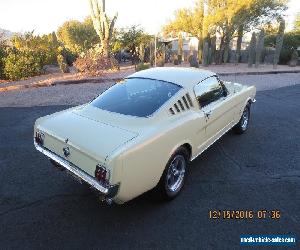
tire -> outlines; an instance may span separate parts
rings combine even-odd
[[[188,150],[184,147],[179,147],[169,160],[162,175],[158,184],[155,189],[155,196],[160,200],[164,200],[166,201],[174,199],[179,194],[183,187],[185,182],[187,166],[189,161],[189,154]]]
[[[249,125],[250,117],[250,104],[248,103],[244,109],[244,110],[239,122],[235,125],[233,129],[235,133],[239,134],[243,134],[247,129]]]

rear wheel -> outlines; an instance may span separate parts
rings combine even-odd
[[[250,116],[250,104],[248,104],[245,108],[239,122],[238,123],[233,129],[237,134],[243,134],[247,129],[249,124]]]
[[[167,164],[162,176],[156,188],[156,192],[158,197],[164,200],[170,200],[174,198],[179,194],[183,187],[185,181],[187,164],[188,162],[188,156],[189,154],[185,147],[180,147],[171,157]]]

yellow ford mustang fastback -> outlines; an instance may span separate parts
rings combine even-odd
[[[88,183],[93,189],[97,190],[103,200],[110,202],[123,203],[132,199],[151,189],[160,197],[169,200],[177,196],[182,189],[185,179],[188,163],[198,156],[229,130],[233,128],[235,132],[241,134],[246,131],[249,123],[251,105],[255,100],[256,90],[254,86],[244,86],[240,84],[221,81],[215,73],[209,71],[186,68],[155,68],[135,73],[114,85],[89,103],[40,118],[36,121],[34,129],[34,142],[36,149],[46,155],[54,165],[61,169],[65,169],[82,182]]]

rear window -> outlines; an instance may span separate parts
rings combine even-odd
[[[146,117],[151,115],[180,90],[181,86],[172,83],[156,80],[140,78],[129,78],[117,83],[106,91],[93,101],[90,103],[95,107],[112,112],[128,115],[142,117]]]

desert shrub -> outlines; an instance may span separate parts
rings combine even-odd
[[[12,47],[20,51],[34,51],[39,54],[39,59],[43,65],[52,64],[56,64],[57,56],[58,54],[57,49],[59,45],[55,33],[51,33],[47,35],[39,36],[34,35],[33,32],[29,32],[22,35],[17,35],[15,36],[11,39]]]
[[[292,54],[291,59],[289,63],[289,65],[293,67],[297,66],[298,60],[298,51],[295,49],[294,49]]]
[[[140,71],[145,70],[150,68],[150,64],[148,63],[139,63],[136,67],[136,71]]]
[[[165,58],[163,53],[159,53],[156,58],[156,66],[159,67],[164,67],[165,62]]]
[[[182,55],[178,55],[178,60],[179,64],[181,64],[183,60],[183,59]]]
[[[293,53],[293,49],[282,48],[281,53],[280,51],[279,63],[282,64],[288,64],[291,59],[292,53]]]
[[[17,80],[22,79],[33,76],[38,75],[42,73],[43,61],[44,55],[38,52],[29,50],[24,50],[22,51],[14,49],[11,49],[8,54],[6,58],[4,60],[5,64],[4,69],[4,73],[6,77],[12,80]]]
[[[56,37],[55,32],[47,35],[39,36],[34,35],[33,32],[29,32],[22,35],[17,35],[12,37],[11,41],[10,48],[6,49],[6,56],[3,61],[4,67],[4,73],[7,78],[13,80],[17,80],[22,79],[33,76],[43,73],[43,66],[49,64],[57,64],[58,46],[59,44]]]
[[[189,64],[190,62],[190,67],[200,68],[199,67],[199,63],[196,56],[192,55],[191,54],[188,58]]]
[[[176,54],[174,54],[172,58],[172,60],[174,64],[175,65],[179,65],[178,55]]]
[[[78,57],[78,55],[77,55],[65,47],[63,46],[59,46],[57,50],[59,55],[60,53],[65,59],[68,66],[72,66],[75,61]]]
[[[119,70],[119,66],[118,61],[114,58],[113,57],[109,58],[105,57],[100,53],[99,52],[99,47],[88,50],[86,53],[82,53],[76,60],[73,65],[74,65],[79,72],[87,75],[96,76],[101,76],[105,70]]]

